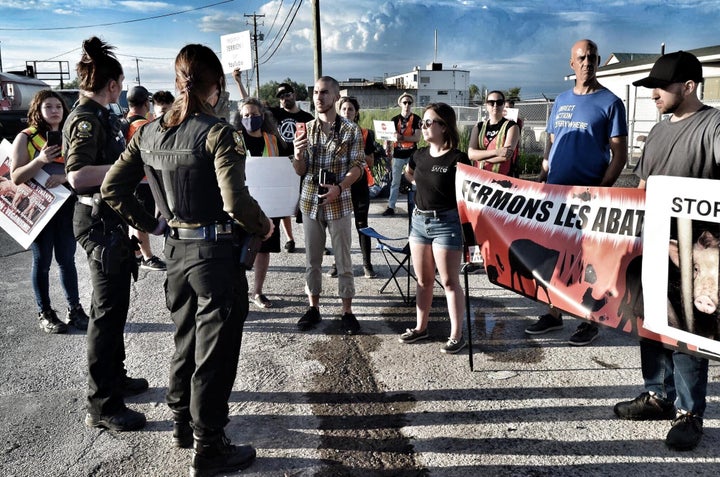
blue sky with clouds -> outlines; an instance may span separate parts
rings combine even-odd
[[[544,1],[518,0],[459,1],[443,0],[410,0],[383,2],[371,0],[320,0],[323,72],[340,80],[359,77],[370,79],[407,72],[417,65],[423,67],[436,60],[448,68],[453,67],[470,71],[470,83],[496,90],[520,86],[522,98],[552,97],[571,86],[562,78],[569,73],[569,49],[576,39],[589,38],[597,42],[603,59],[613,52],[656,53],[664,41],[667,51],[719,45],[720,0],[566,0]],[[81,41],[95,34],[115,46],[126,73],[126,86],[134,84],[139,69],[140,80],[149,90],[173,89],[173,60],[179,49],[187,43],[203,43],[220,52],[220,36],[250,29],[248,14],[262,15],[258,29],[265,37],[259,45],[260,83],[288,78],[310,85],[313,81],[312,12],[310,0],[256,1],[252,0],[148,1],[78,0],[73,2],[20,0],[0,0],[0,43],[3,71],[23,68],[26,60],[68,60],[71,72],[79,58]],[[439,40],[435,54],[435,31]]]

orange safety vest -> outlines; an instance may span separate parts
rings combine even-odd
[[[128,129],[125,136],[126,141],[129,142],[137,130],[142,126],[150,122],[148,119],[140,117],[137,115],[135,119],[129,123]]]
[[[478,136],[478,145],[480,150],[488,150],[493,142],[496,150],[503,147],[508,125],[511,123],[506,119],[502,124],[498,133],[492,141],[486,143],[487,139],[485,135],[487,128],[488,121],[483,121]],[[505,161],[497,163],[489,163],[483,160],[484,165],[483,169],[496,173],[499,173],[505,175],[509,175],[511,169],[513,164],[516,160],[518,155],[518,148],[516,147],[511,158]]]
[[[263,136],[265,144],[265,147],[263,151],[263,157],[279,157],[279,149],[277,141],[277,138],[273,135],[263,132]]]
[[[398,119],[398,121],[396,125],[396,129],[400,132],[402,136],[413,136],[413,126],[414,114],[411,114],[404,130],[399,129],[401,128],[402,119]],[[409,141],[405,141],[401,142],[396,142],[394,147],[401,149],[410,149],[414,147],[416,143]]]
[[[34,159],[40,152],[46,143],[46,139],[41,136],[38,132],[36,127],[32,126],[23,130],[22,133],[28,137],[28,142],[27,146],[28,152],[30,159]],[[52,161],[60,164],[65,164],[64,158],[62,154],[55,159]]]
[[[376,184],[375,183],[375,182],[371,172],[366,162],[365,161],[365,165],[364,165],[367,178],[368,186],[370,187]],[[369,134],[367,129],[365,128],[361,128],[361,131],[363,139],[363,145],[365,146],[367,143],[368,134]]]

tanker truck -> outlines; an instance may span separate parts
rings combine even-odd
[[[51,87],[46,83],[38,79],[22,75],[11,73],[0,73],[0,137],[12,142],[17,134],[27,127],[27,114],[30,102],[35,94],[42,89],[48,89]]]

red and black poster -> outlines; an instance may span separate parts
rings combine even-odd
[[[639,189],[549,185],[496,174],[459,163],[456,179],[456,191],[460,216],[468,244],[478,244],[488,278],[492,283],[557,308],[566,313],[638,336],[660,341],[670,347],[705,355],[706,351],[667,335],[654,333],[643,327],[643,294],[642,287],[643,237],[646,192]],[[667,267],[668,256],[658,258],[660,267]],[[716,355],[705,356],[717,359]],[[467,237],[472,229],[472,237]]]

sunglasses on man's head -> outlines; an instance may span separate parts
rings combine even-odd
[[[407,105],[411,105],[414,103],[411,101],[402,101],[402,104]]]
[[[282,93],[279,97],[279,98],[284,99],[289,97],[292,96],[293,93],[291,92],[285,92],[287,93]]]
[[[502,106],[505,104],[505,100],[501,99],[497,99],[499,100],[487,100],[487,104],[493,106],[497,105],[498,106]]]

